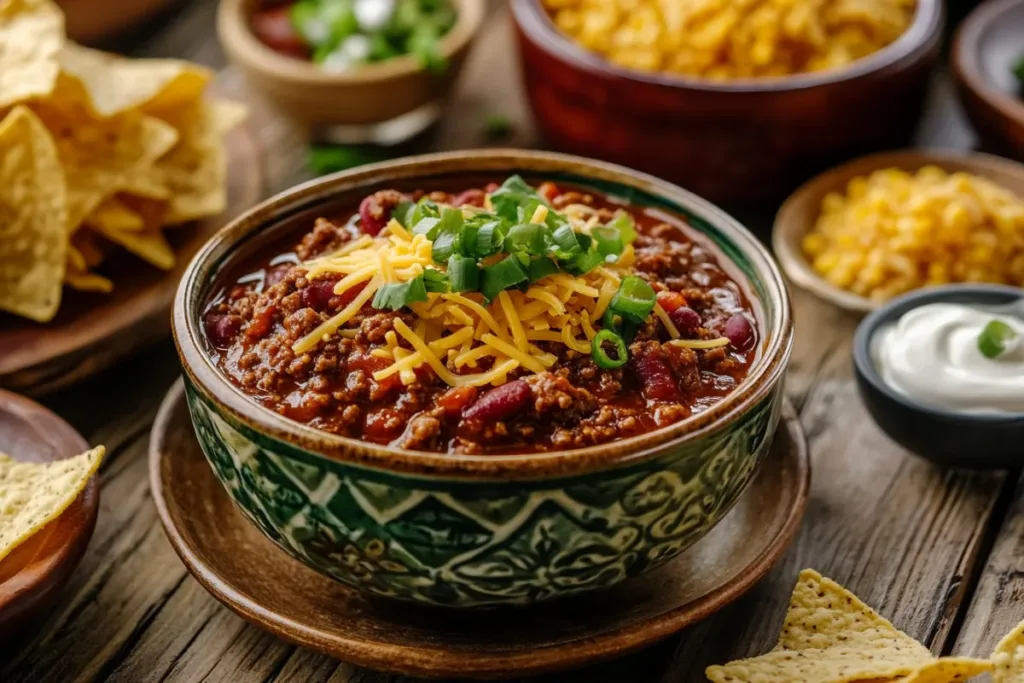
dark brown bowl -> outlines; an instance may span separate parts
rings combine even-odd
[[[957,33],[952,59],[952,67],[965,110],[981,138],[994,151],[1024,160],[1024,93],[1011,72],[1012,65],[1019,59],[1024,59],[1024,0],[991,0],[978,7],[961,26]]]
[[[557,29],[537,0],[512,0],[525,86],[541,130],[554,148],[620,163],[658,175],[716,202],[753,202],[779,200],[801,182],[831,165],[869,152],[907,145],[921,112],[932,66],[937,60],[944,14],[940,0],[920,0],[912,25],[895,43],[844,68],[779,78],[717,82],[674,75],[639,72],[619,67],[580,47]]]

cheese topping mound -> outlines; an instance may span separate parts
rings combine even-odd
[[[425,301],[413,301],[406,306],[418,317],[411,327],[398,317],[385,337],[385,346],[371,350],[373,356],[394,362],[373,374],[375,381],[397,374],[406,386],[416,381],[415,370],[425,364],[450,386],[500,385],[519,367],[538,374],[552,367],[558,358],[539,349],[537,342],[556,342],[580,353],[590,353],[596,327],[635,259],[631,244],[626,246],[618,259],[577,276],[562,271],[538,279],[523,291],[507,288],[488,304],[479,292],[428,292]],[[337,251],[304,263],[308,281],[326,276],[341,277],[333,290],[337,297],[359,288],[344,308],[293,345],[294,354],[303,355],[338,331],[386,284],[409,282],[431,268],[445,273],[445,266],[434,263],[431,240],[422,234],[413,234],[393,218],[377,237],[362,236]],[[585,233],[593,222],[584,205],[575,205],[564,212]],[[680,336],[663,310],[654,310],[673,338]],[[483,359],[490,359],[488,371],[481,368]]]

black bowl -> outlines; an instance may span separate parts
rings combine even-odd
[[[886,384],[877,370],[870,351],[870,343],[880,326],[897,321],[904,313],[923,305],[940,302],[989,305],[1004,304],[1024,296],[1024,290],[1000,285],[964,284],[919,290],[896,299],[866,317],[859,325],[853,342],[853,353],[856,377],[861,397],[873,419],[889,437],[918,456],[946,466],[976,469],[1011,468],[1024,465],[1024,413],[990,414],[967,414],[925,405],[899,393]]]

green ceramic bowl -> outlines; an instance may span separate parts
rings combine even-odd
[[[782,277],[765,248],[730,216],[692,194],[650,176],[605,163],[543,152],[487,150],[416,157],[363,167],[301,185],[267,201],[230,223],[198,253],[181,282],[173,312],[174,337],[185,371],[188,401],[197,436],[213,469],[244,514],[283,549],[307,565],[361,592],[424,604],[463,607],[525,604],[607,587],[666,562],[701,538],[729,511],[765,456],[780,415],[783,378],[792,345],[790,306]],[[226,380],[208,357],[199,316],[221,269],[289,233],[296,236],[307,230],[316,216],[355,206],[365,194],[388,186],[409,190],[501,178],[513,172],[530,179],[570,182],[683,216],[721,250],[720,261],[755,301],[761,334],[759,354],[747,379],[719,404],[680,423],[644,435],[590,448],[554,453],[495,456],[458,456],[393,449],[327,434],[289,420],[255,403]]]

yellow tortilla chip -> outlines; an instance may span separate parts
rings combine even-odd
[[[103,199],[115,192],[135,174],[152,167],[155,161],[174,146],[178,135],[172,127],[159,119],[131,112],[104,120],[91,118],[81,105],[56,104],[40,102],[33,104],[33,108],[54,135],[68,186],[68,231],[72,233]]]
[[[122,230],[109,226],[98,225],[87,223],[88,227],[95,230],[111,241],[123,247],[128,251],[149,263],[163,270],[171,270],[175,263],[175,256],[173,250],[159,229],[129,230]]]
[[[113,289],[113,282],[109,279],[98,274],[82,270],[75,269],[70,267],[65,274],[65,284],[71,288],[77,291],[96,293],[110,293]]]
[[[102,245],[102,240],[95,233],[88,231],[79,231],[72,236],[69,248],[69,263],[80,264],[79,270],[86,270],[95,268],[102,263],[106,255]]]
[[[959,683],[972,677],[992,670],[993,666],[989,660],[955,657],[946,657],[938,659],[907,676],[896,679],[892,683]]]
[[[64,73],[79,79],[88,94],[92,110],[100,117],[107,117],[134,110],[150,114],[181,108],[200,99],[211,78],[211,72],[203,67],[186,61],[167,59],[129,59],[68,43],[58,54],[60,67]]]
[[[222,213],[226,206],[226,188],[227,162],[222,137],[231,125],[237,125],[244,117],[244,109],[235,103],[199,101],[188,107],[168,114],[162,117],[179,131],[180,140],[173,150],[157,162],[157,167],[163,172],[165,184],[170,190],[166,222],[172,225]]]
[[[12,552],[15,548],[56,518],[74,502],[98,468],[104,454],[105,449],[101,446],[70,459],[47,463],[18,462],[5,455],[0,454],[0,561]]]
[[[1022,622],[997,644],[992,656],[994,667],[991,678],[993,683],[1024,683],[1024,622]]]
[[[868,679],[889,679],[913,673],[936,660],[928,649],[900,631],[844,588],[811,570],[802,571],[793,593],[779,642],[774,650],[762,656],[731,662],[725,665],[708,667],[706,674],[713,683],[790,683],[797,680],[812,683],[846,683]]]
[[[49,95],[53,91],[59,71],[57,56],[64,42],[64,14],[50,0],[0,0],[0,97],[0,108],[5,108],[31,98]]]
[[[39,322],[47,322],[53,318],[59,306],[67,251],[66,219],[67,199],[63,176],[53,140],[43,125],[29,109],[18,105],[0,122],[0,308]]]
[[[103,200],[89,215],[85,221],[94,226],[106,226],[112,229],[122,231],[132,231],[143,230],[145,226],[142,216],[128,208],[125,204],[113,195]]]

